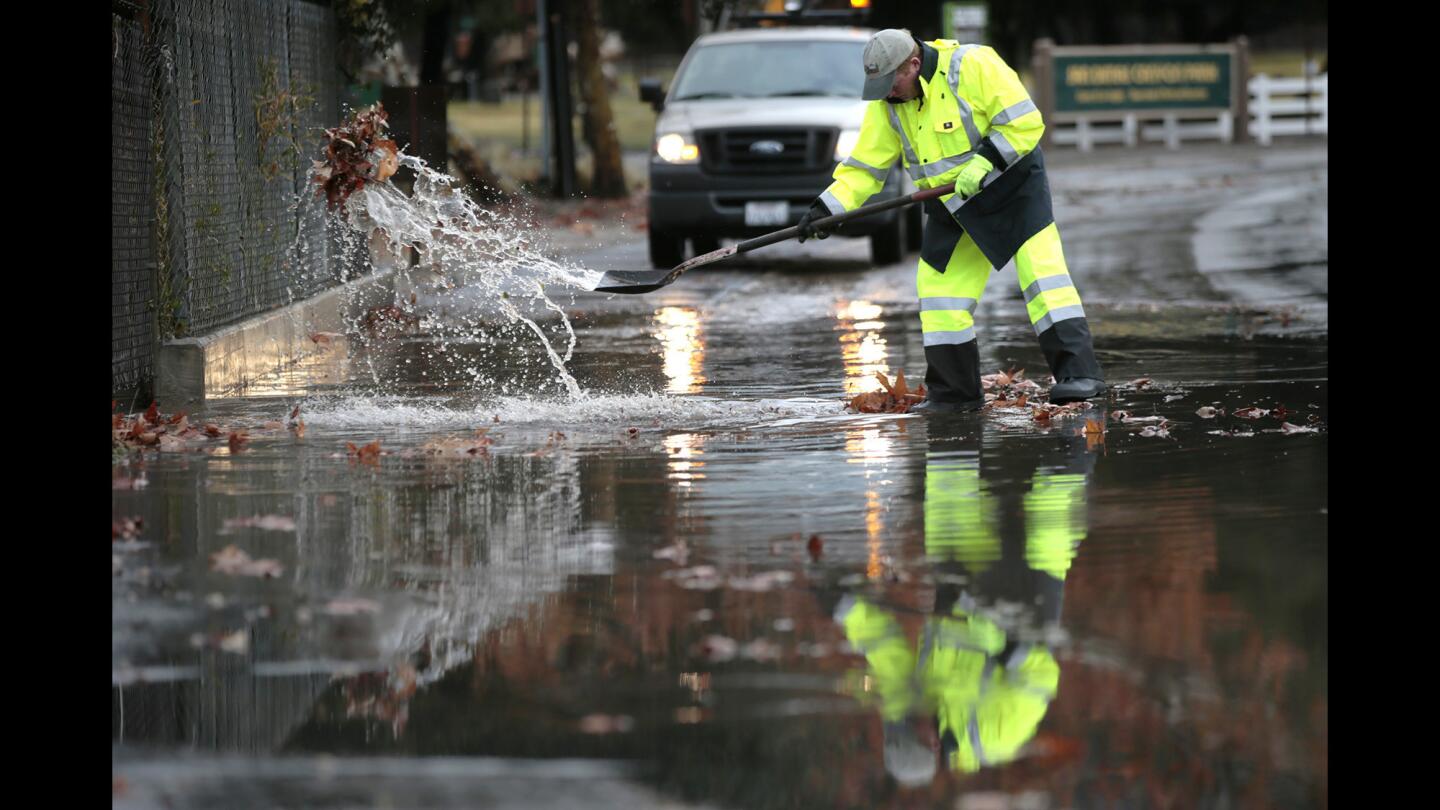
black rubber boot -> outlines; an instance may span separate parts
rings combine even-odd
[[[957,413],[977,410],[985,403],[981,385],[977,342],[972,340],[961,344],[947,344],[924,347],[927,365],[925,379],[927,398],[925,402],[911,408],[911,412],[930,413]]]
[[[1093,398],[1105,394],[1106,388],[1102,370],[1094,353],[1092,340],[1086,319],[1082,317],[1067,319],[1056,323],[1039,335],[1041,349],[1056,381],[1049,394],[1049,401],[1054,404],[1061,404]]]
[[[983,400],[963,402],[946,402],[934,400],[927,399],[909,409],[909,413],[920,413],[929,415],[965,413],[979,411],[983,406]]]

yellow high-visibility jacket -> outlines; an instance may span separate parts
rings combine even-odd
[[[890,168],[898,158],[918,188],[934,188],[954,181],[963,166],[979,153],[996,167],[983,182],[988,188],[1004,171],[1034,153],[1044,132],[1043,118],[1019,78],[991,47],[941,40],[921,43],[920,97],[893,106],[883,98],[869,103],[855,149],[833,172],[834,181],[819,197],[833,214],[856,209],[882,188]],[[986,204],[987,210],[965,223],[984,253],[997,267],[1004,264],[1022,240],[1052,222],[1048,190],[1042,195],[1031,192],[1019,208]],[[999,213],[1012,222],[1019,217],[1028,221],[1020,231],[988,239],[981,218]],[[940,203],[953,216],[959,216],[964,199],[953,193],[941,196]],[[948,252],[921,250],[928,262],[943,271]],[[1018,189],[1033,172],[1022,171],[1013,182]],[[939,223],[959,239],[953,223]],[[1015,189],[1008,188],[998,193],[1008,199]],[[1033,171],[1043,183],[1042,164]]]
[[[862,598],[846,598],[837,607],[835,618],[844,628],[848,641],[866,657],[883,720],[893,723],[911,715],[934,713],[944,743],[947,767],[964,773],[1015,759],[1035,733],[1058,689],[1059,666],[1050,650],[1040,645],[1023,644],[1014,649],[1003,664],[999,657],[1006,646],[1006,634],[986,617],[961,611],[928,619],[918,653],[907,641],[892,613]]]

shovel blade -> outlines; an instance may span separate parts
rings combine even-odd
[[[729,246],[690,259],[670,270],[628,271],[607,271],[593,290],[597,292],[628,294],[638,294],[650,292],[668,285],[689,269],[726,258],[737,253],[737,246]]]
[[[679,273],[675,270],[661,270],[644,271],[607,271],[602,277],[598,285],[593,289],[597,292],[635,294],[647,293],[665,286],[672,282]]]

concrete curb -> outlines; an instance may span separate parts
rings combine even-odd
[[[315,296],[274,311],[255,316],[205,336],[171,340],[161,345],[157,363],[156,398],[166,411],[195,411],[203,408],[208,398],[242,395],[258,378],[283,372],[326,349],[309,338],[316,332],[347,332],[346,325],[372,306],[394,303],[395,270],[391,269],[356,279]]]

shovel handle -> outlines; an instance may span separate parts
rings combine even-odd
[[[954,191],[954,182],[938,187],[920,190],[908,195],[881,202],[863,206],[851,211],[844,212],[819,219],[812,223],[814,227],[824,229],[829,226],[881,212],[904,207],[938,197]],[[800,236],[799,226],[792,226],[781,230],[739,243],[735,247],[735,253],[742,253]]]

